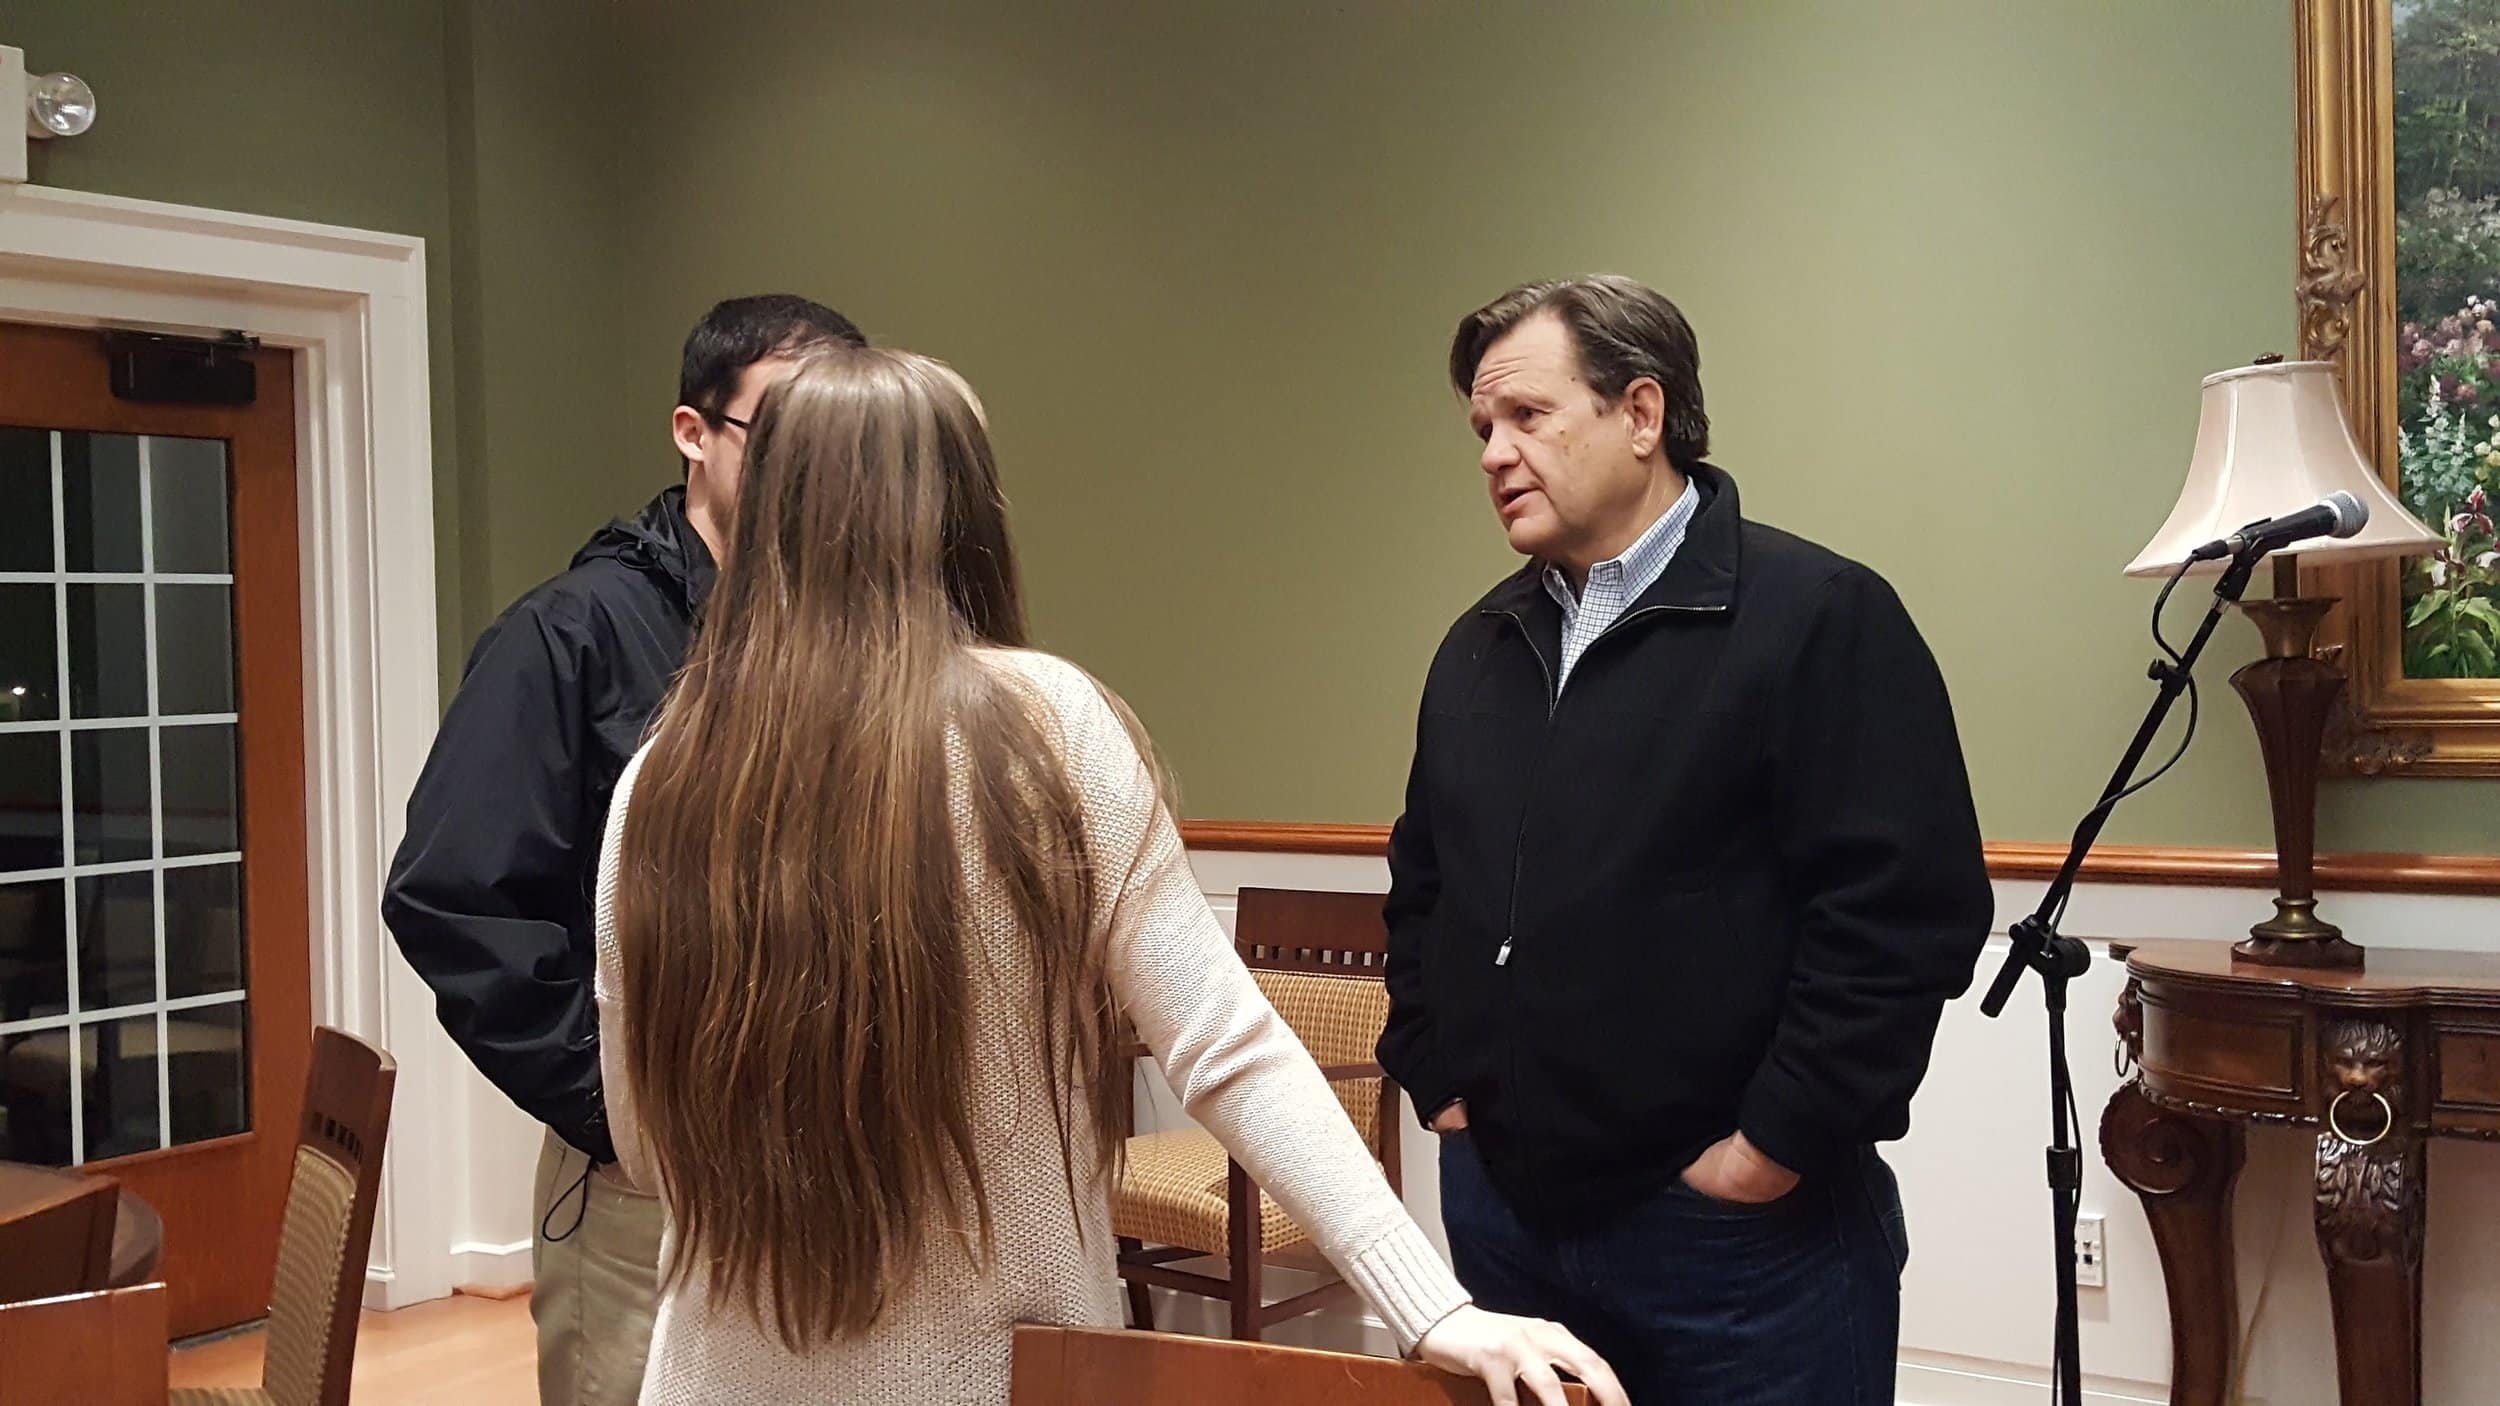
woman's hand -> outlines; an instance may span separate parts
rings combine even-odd
[[[1452,1373],[1476,1377],[1488,1386],[1494,1406],[1522,1406],[1523,1401],[1543,1406],[1566,1406],[1556,1367],[1566,1370],[1588,1387],[1598,1406],[1628,1406],[1628,1400],[1613,1371],[1591,1350],[1560,1325],[1549,1321],[1495,1314],[1468,1305],[1455,1311],[1426,1333],[1417,1346],[1416,1357]]]

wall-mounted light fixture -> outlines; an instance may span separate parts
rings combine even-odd
[[[52,73],[29,78],[26,108],[28,135],[38,139],[78,136],[88,130],[96,117],[96,100],[93,91],[85,81],[72,74]]]
[[[87,82],[68,72],[28,76],[22,50],[0,45],[0,183],[24,182],[28,177],[27,140],[79,136],[92,126],[98,109],[95,94]],[[24,112],[22,128],[12,116]]]

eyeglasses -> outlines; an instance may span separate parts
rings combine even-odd
[[[724,412],[711,412],[711,418],[729,425],[734,426],[745,432],[752,433],[752,421],[729,415]]]

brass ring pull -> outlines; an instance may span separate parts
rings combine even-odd
[[[2395,1121],[2392,1106],[2384,1095],[2376,1091],[2345,1089],[2330,1103],[2326,1120],[2330,1129],[2339,1139],[2356,1148],[2365,1148],[2379,1142],[2391,1132]],[[2340,1109],[2344,1100],[2356,1093],[2364,1093],[2377,1102],[2382,1114],[2382,1128],[2367,1138],[2357,1138],[2345,1130],[2340,1122]]]
[[[2134,1074],[2137,1064],[2123,1038],[2115,1044],[2113,1058],[2114,1073],[2122,1081],[2130,1079]]]

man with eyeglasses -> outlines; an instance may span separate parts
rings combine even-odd
[[[685,475],[635,516],[596,532],[563,574],[522,596],[479,638],[409,803],[408,824],[385,891],[382,912],[404,955],[435,992],[444,1027],[490,1081],[547,1129],[535,1187],[534,1296],[541,1401],[552,1406],[624,1406],[638,1398],[652,1328],[662,1216],[657,1199],[617,1175],[601,1090],[594,974],[593,892],[610,796],[683,660],[727,535],[752,420],[765,391],[812,351],[866,341],[841,313],[789,294],[722,301],[687,336],[671,430]]]

